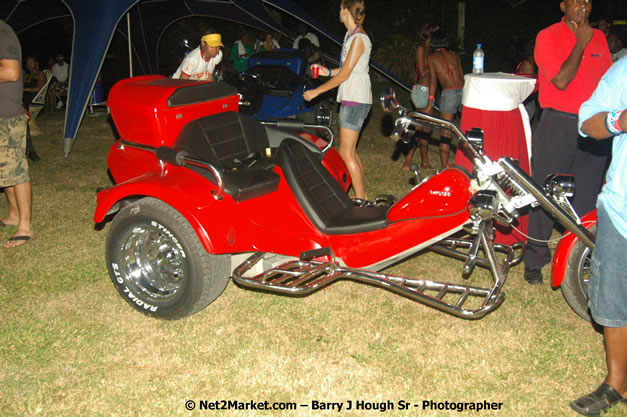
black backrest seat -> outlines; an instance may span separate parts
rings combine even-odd
[[[379,207],[356,207],[338,183],[321,163],[320,155],[310,152],[304,144],[292,139],[286,139],[281,142],[277,158],[286,180],[301,207],[317,229],[326,234],[346,234],[359,233],[382,229],[388,225],[387,216],[387,208]]]
[[[237,90],[232,86],[226,83],[201,83],[197,85],[187,85],[176,89],[173,94],[169,97],[167,102],[169,107],[183,106],[198,103],[203,103],[208,101],[226,98],[237,94]],[[164,85],[168,86],[174,84],[180,81],[166,78],[157,80],[150,83],[153,85]]]
[[[265,150],[269,145],[267,133],[263,126],[249,117],[236,112],[225,112],[207,116],[189,122],[182,130],[174,146],[177,150],[184,150],[192,157],[212,164],[222,171],[225,185],[225,192],[233,197],[237,201],[242,201],[253,198],[275,191],[278,187],[280,176],[272,171],[274,164],[265,159]],[[190,165],[189,167],[215,183],[213,175],[207,170]],[[257,161],[250,168],[241,162],[257,157]]]

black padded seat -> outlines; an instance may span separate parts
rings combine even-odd
[[[387,208],[381,207],[356,207],[338,183],[322,164],[318,155],[309,151],[306,146],[293,139],[284,139],[280,146],[277,158],[286,180],[302,209],[318,230],[326,234],[345,234],[360,233],[382,229],[388,225],[387,216]]]
[[[237,94],[237,90],[232,86],[225,83],[218,83],[204,83],[196,85],[187,85],[177,88],[167,101],[169,107],[173,107],[205,102],[230,97]],[[158,80],[152,84],[157,85],[161,84],[170,85],[180,80],[168,79]]]
[[[260,196],[275,191],[278,187],[280,176],[271,170],[275,164],[265,157],[265,150],[269,145],[267,133],[263,126],[249,117],[235,112],[225,112],[207,116],[190,122],[182,129],[175,144],[174,149],[186,151],[190,157],[210,163],[220,170],[223,174],[225,189],[225,193],[230,195],[237,201],[242,201]],[[210,171],[189,164],[190,169],[194,170],[215,183],[215,179]]]

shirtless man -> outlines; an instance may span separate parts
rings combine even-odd
[[[441,118],[452,121],[454,117],[462,108],[462,96],[464,84],[464,76],[460,58],[456,53],[447,49],[449,44],[448,35],[446,31],[439,29],[433,33],[430,42],[431,53],[428,58],[428,62],[431,74],[436,76],[431,76],[431,80],[429,88],[429,95],[434,96],[437,89],[438,81],[442,89],[439,109]],[[450,141],[453,134],[448,130],[442,130],[440,142],[440,158],[443,169],[448,166],[448,160],[450,149]]]
[[[428,64],[428,58],[431,54],[430,43],[431,34],[439,28],[430,24],[424,24],[420,30],[418,37],[420,42],[416,48],[416,80],[417,84],[428,87],[431,85],[432,73]],[[420,147],[421,163],[421,168],[426,169],[431,169],[428,159],[428,144],[433,128],[424,126],[416,129],[415,137],[418,141]],[[404,170],[409,170],[410,165],[415,152],[416,147],[412,144],[411,150],[409,150],[402,168]],[[430,115],[433,110],[433,104],[434,96],[430,93],[427,107],[415,109],[418,111]]]

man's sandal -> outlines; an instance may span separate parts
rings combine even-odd
[[[626,401],[617,390],[608,384],[603,383],[594,391],[570,403],[571,408],[577,412],[586,416],[600,416],[601,413],[605,412],[614,405]]]

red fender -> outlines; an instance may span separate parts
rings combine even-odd
[[[563,281],[568,263],[568,259],[573,248],[577,241],[577,237],[572,233],[567,233],[560,241],[555,251],[552,262],[552,286],[555,288],[559,287]],[[596,209],[582,217],[581,221],[585,228],[588,229],[597,223]]]
[[[99,192],[97,198],[97,205],[94,216],[94,222],[101,223],[115,204],[130,197],[153,197],[171,206],[181,214],[190,224],[195,231],[205,249],[211,253],[215,253],[214,247],[217,242],[212,242],[206,230],[209,225],[215,232],[215,229],[225,229],[220,233],[213,233],[212,236],[227,236],[228,228],[226,224],[218,222],[208,225],[205,218],[202,223],[196,216],[197,210],[193,210],[188,201],[180,196],[194,195],[194,206],[199,207],[206,207],[212,204],[224,203],[229,204],[226,200],[232,200],[230,196],[225,195],[222,201],[216,201],[206,189],[199,193],[197,181],[182,181],[178,176],[171,173],[165,176],[158,172],[151,171],[110,188],[105,189]]]

